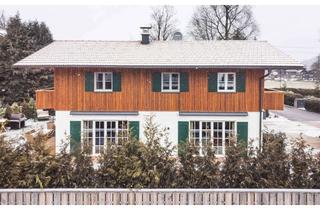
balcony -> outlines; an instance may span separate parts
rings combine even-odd
[[[263,109],[268,110],[283,110],[284,108],[284,93],[280,91],[270,90],[272,89],[265,89],[263,96]]]
[[[42,90],[36,90],[36,108],[39,109],[54,109],[55,106],[53,105],[55,104],[54,93],[55,91],[52,89],[44,89]]]

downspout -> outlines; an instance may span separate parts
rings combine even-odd
[[[262,87],[263,89],[262,85],[264,84],[263,81],[264,83],[264,78],[270,75],[272,70],[268,70],[268,73],[263,76],[259,78],[259,148],[261,151],[262,145],[262,115],[263,111],[262,113],[263,107],[263,92]]]

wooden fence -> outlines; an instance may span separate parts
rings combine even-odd
[[[1,205],[89,205],[320,205],[320,190],[304,189],[2,189],[0,192]]]

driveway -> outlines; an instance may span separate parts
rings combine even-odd
[[[282,111],[272,111],[273,113],[286,118],[289,120],[294,121],[303,122],[310,125],[320,128],[320,114],[318,113],[310,112],[302,110],[289,106],[285,106],[285,109]]]
[[[286,105],[284,111],[271,111],[270,117],[264,120],[264,128],[270,131],[281,132],[285,132],[289,140],[293,140],[302,137],[309,145],[315,149],[314,153],[315,152],[320,152],[320,114],[315,113],[297,109]]]

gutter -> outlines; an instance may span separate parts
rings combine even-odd
[[[263,76],[259,78],[259,148],[261,151],[262,147],[263,140],[262,135],[262,116],[263,110],[262,112],[263,108],[262,110],[263,104],[262,104],[263,102],[263,94],[262,90],[263,92],[262,86],[264,81],[264,77],[265,78],[270,75],[272,70],[268,69],[268,73]]]

